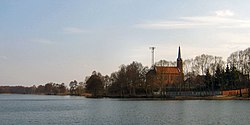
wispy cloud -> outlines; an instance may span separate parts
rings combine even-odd
[[[231,50],[234,49],[235,51],[238,50],[242,50],[246,48],[247,46],[248,48],[250,44],[249,41],[249,37],[250,33],[246,32],[231,32],[227,31],[225,32],[217,33],[217,37],[220,42],[221,40],[221,47],[227,48]]]
[[[229,16],[234,16],[234,12],[233,12],[229,10],[218,10],[214,12],[217,14],[215,15],[224,17]]]
[[[0,56],[0,60],[6,60],[7,58],[7,56]]]
[[[87,31],[83,29],[76,27],[65,27],[67,28],[63,28],[63,30],[65,33],[74,34],[86,33]]]
[[[55,42],[47,39],[35,39],[30,41],[33,41],[31,42],[37,43],[44,44],[48,45],[55,44]]]
[[[239,19],[233,18],[231,17],[235,14],[232,11],[228,10],[218,10],[220,11],[215,11],[215,14],[217,15],[209,16],[195,16],[185,17],[181,17],[176,20],[170,20],[154,21],[141,23],[136,25],[136,27],[147,29],[182,29],[201,28],[250,28],[250,19]]]

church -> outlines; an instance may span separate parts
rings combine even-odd
[[[152,66],[152,68],[147,72],[146,77],[147,83],[150,85],[159,86],[157,87],[162,88],[168,86],[178,86],[182,84],[184,80],[183,67],[183,62],[181,56],[181,49],[179,46],[178,52],[177,63],[176,67],[170,66]]]

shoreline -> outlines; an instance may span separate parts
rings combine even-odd
[[[234,96],[226,96],[222,95],[212,96],[202,96],[204,97],[196,96],[181,96],[169,97],[151,96],[128,96],[124,97],[116,96],[104,96],[94,97],[87,95],[87,97],[85,94],[79,96],[79,97],[83,97],[91,99],[101,99],[105,98],[109,99],[113,99],[136,100],[134,101],[139,100],[137,101],[144,100],[250,100],[250,97],[242,96],[244,97]],[[78,96],[78,95],[60,94],[56,95],[52,95],[52,96]],[[17,94],[19,95],[40,95],[51,96],[51,95],[45,94]],[[0,95],[3,94],[16,94],[18,93],[0,93]]]
[[[180,96],[175,98],[175,100],[250,100],[250,98],[248,97],[244,97],[230,96],[224,96],[220,95],[218,96],[214,96],[200,97],[186,97]]]
[[[133,96],[124,97],[116,96],[110,96],[98,97],[84,96],[87,98],[103,98],[118,99],[139,100],[250,100],[250,97],[242,96],[244,97],[234,96],[228,96],[219,95],[215,96],[202,96],[204,97],[198,96],[181,96],[169,97],[149,96],[151,97]]]

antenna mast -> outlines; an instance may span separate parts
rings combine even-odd
[[[152,67],[154,67],[154,51],[156,47],[150,47],[148,48],[152,50]]]

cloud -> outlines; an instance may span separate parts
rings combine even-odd
[[[217,33],[217,38],[220,42],[221,40],[221,47],[222,47],[232,50],[236,51],[237,50],[241,50],[245,49],[245,48],[250,46],[249,39],[249,37],[250,33],[246,32],[231,32],[227,31],[225,32]]]
[[[250,28],[250,19],[237,19],[228,17],[228,16],[232,16],[235,14],[229,10],[224,10],[226,11],[220,10],[219,11],[215,11],[216,15],[212,16],[195,16],[185,17],[181,17],[176,20],[168,20],[156,21],[146,22],[135,25],[135,27],[146,29],[182,29],[201,28]]]
[[[7,56],[0,56],[0,60],[6,60],[7,58]]]
[[[227,16],[234,16],[234,13],[232,11],[228,10],[219,10],[215,11],[215,14],[218,16],[226,17]]]
[[[87,31],[77,27],[67,27],[62,30],[66,33],[74,34],[85,33],[87,32]]]
[[[44,44],[48,45],[55,44],[55,42],[47,39],[35,39],[30,41],[37,43]]]
[[[182,20],[180,21],[162,21],[148,22],[140,24],[137,24],[136,27],[146,29],[181,29],[196,28],[208,25],[210,24],[206,24],[199,22],[200,23],[195,22],[191,22],[186,20]]]

